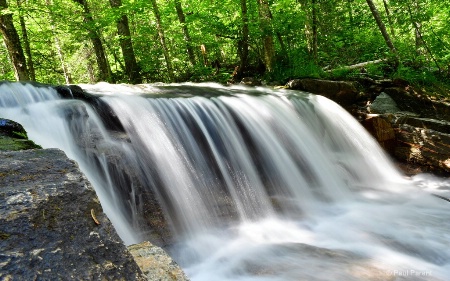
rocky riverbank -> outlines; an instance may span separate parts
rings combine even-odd
[[[75,162],[67,158],[63,151],[56,149],[42,149],[26,138],[26,133],[20,125],[10,120],[0,119],[0,246],[2,250],[0,254],[0,280],[160,280],[187,280],[178,265],[160,248],[147,243],[131,246],[129,251],[117,234],[111,223],[104,213],[93,187],[81,172]],[[136,252],[145,254],[138,257],[137,264],[130,251],[136,256]]]
[[[305,91],[325,96],[340,104],[350,112],[377,140],[380,144],[391,156],[394,160],[398,161],[398,166],[408,175],[416,174],[422,172],[429,172],[444,176],[450,176],[450,104],[446,101],[437,101],[410,85],[406,80],[376,80],[368,78],[362,78],[351,81],[334,81],[315,79],[295,79],[286,84],[286,88]]]

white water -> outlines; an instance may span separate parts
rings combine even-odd
[[[336,104],[322,97],[300,93],[208,85],[140,86],[136,87],[104,85],[98,86],[83,85],[88,91],[102,94],[124,126],[128,140],[110,136],[92,110],[79,101],[60,100],[49,90],[5,84],[0,87],[0,117],[12,119],[24,125],[32,139],[45,147],[59,147],[78,162],[95,187],[105,210],[126,243],[133,243],[146,238],[146,231],[139,222],[143,209],[134,201],[137,183],[116,180],[107,165],[108,154],[112,151],[120,156],[119,164],[128,165],[139,174],[145,186],[156,188],[176,240],[170,251],[192,280],[395,280],[447,280],[450,275],[450,204],[429,194],[448,194],[450,183],[424,174],[408,180],[397,171],[375,142],[353,118]],[[208,97],[196,96],[197,92],[208,93]],[[151,92],[158,97],[146,97]]]

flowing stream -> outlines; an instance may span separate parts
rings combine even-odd
[[[23,124],[30,138],[45,148],[59,148],[78,163],[95,188],[105,211],[125,243],[130,244],[157,237],[155,225],[164,223],[168,237],[159,240],[193,280],[448,280],[450,273],[450,204],[432,194],[448,196],[450,182],[426,174],[407,179],[394,166],[378,145],[353,117],[335,103],[323,97],[299,92],[261,88],[225,87],[214,84],[146,85],[132,86],[101,84],[80,86],[108,106],[109,112],[120,124],[121,129],[111,130],[95,107],[76,99],[61,99],[55,89],[15,83],[2,83],[0,87],[0,116]]]

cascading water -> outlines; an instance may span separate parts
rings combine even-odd
[[[109,85],[81,86],[87,91],[99,96],[121,123],[122,130],[108,130],[94,108],[82,101],[61,99],[53,89],[20,84],[3,83],[0,87],[0,117],[12,119],[24,125],[31,139],[44,147],[56,147],[65,151],[69,157],[75,159],[94,186],[106,212],[124,241],[129,244],[153,238],[158,224],[162,219],[169,226],[171,238],[160,239],[193,280],[446,280],[450,274],[450,238],[449,203],[428,193],[448,193],[450,183],[424,175],[412,179],[405,179],[394,167],[375,142],[353,118],[335,103],[323,97],[290,91],[276,91],[204,84],[200,85],[132,86]],[[163,211],[164,217],[156,223],[149,222],[157,215],[158,208]],[[154,209],[157,199],[160,207]]]

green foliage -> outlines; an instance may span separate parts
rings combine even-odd
[[[269,1],[271,16],[269,29],[262,33],[257,1],[246,0],[249,34],[249,68],[245,75],[283,82],[287,79],[301,77],[313,77],[348,78],[360,75],[359,70],[349,71],[338,67],[380,59],[394,60],[395,57],[387,46],[373,18],[366,1],[316,1],[314,8],[309,0],[292,1],[288,0]],[[156,25],[156,21],[150,1],[122,0],[122,7],[112,9],[108,0],[87,0],[93,21],[85,21],[83,7],[74,0],[35,0],[18,7],[16,1],[10,1],[8,11],[13,14],[16,29],[24,42],[19,16],[24,17],[38,82],[48,83],[65,83],[62,64],[66,64],[74,83],[97,82],[98,66],[89,31],[95,31],[101,39],[108,63],[116,82],[128,82],[116,23],[124,14],[128,18],[134,51],[144,82],[171,82],[173,77],[169,74]],[[190,45],[195,52],[196,64],[192,65],[188,58],[183,25],[179,22],[174,1],[157,0],[175,81],[215,81],[226,83],[230,78],[235,66],[240,65],[240,48],[242,44],[243,24],[241,13],[241,0],[180,1],[191,40]],[[400,77],[419,84],[433,84],[445,79],[444,72],[450,67],[450,20],[450,0],[435,1],[427,0],[400,0],[388,2],[389,17],[381,0],[375,3],[400,57],[400,63],[397,69],[391,65],[379,64],[366,66],[367,74],[376,77]],[[263,35],[273,35],[275,50],[275,67],[272,73],[263,73],[261,65],[264,60],[264,48]],[[0,80],[14,80],[14,71],[7,50],[2,46],[0,50]],[[317,31],[317,58],[313,57],[314,31]],[[217,71],[212,62],[220,62],[220,67]],[[330,73],[324,73],[323,68],[336,70]],[[417,25],[421,36],[415,35]],[[60,52],[55,44],[59,41]]]
[[[294,78],[320,78],[324,76],[324,73],[321,67],[314,62],[309,56],[304,55],[302,56],[298,56],[294,61],[290,62],[288,67],[282,64],[277,64],[274,73],[271,77],[266,77],[272,80],[283,82],[287,82],[287,80]]]
[[[416,69],[404,65],[400,65],[397,69],[397,71],[393,74],[393,78],[401,78],[406,80],[416,85],[423,86],[430,86],[434,84],[438,83],[438,77],[433,70],[425,68],[420,68]]]

